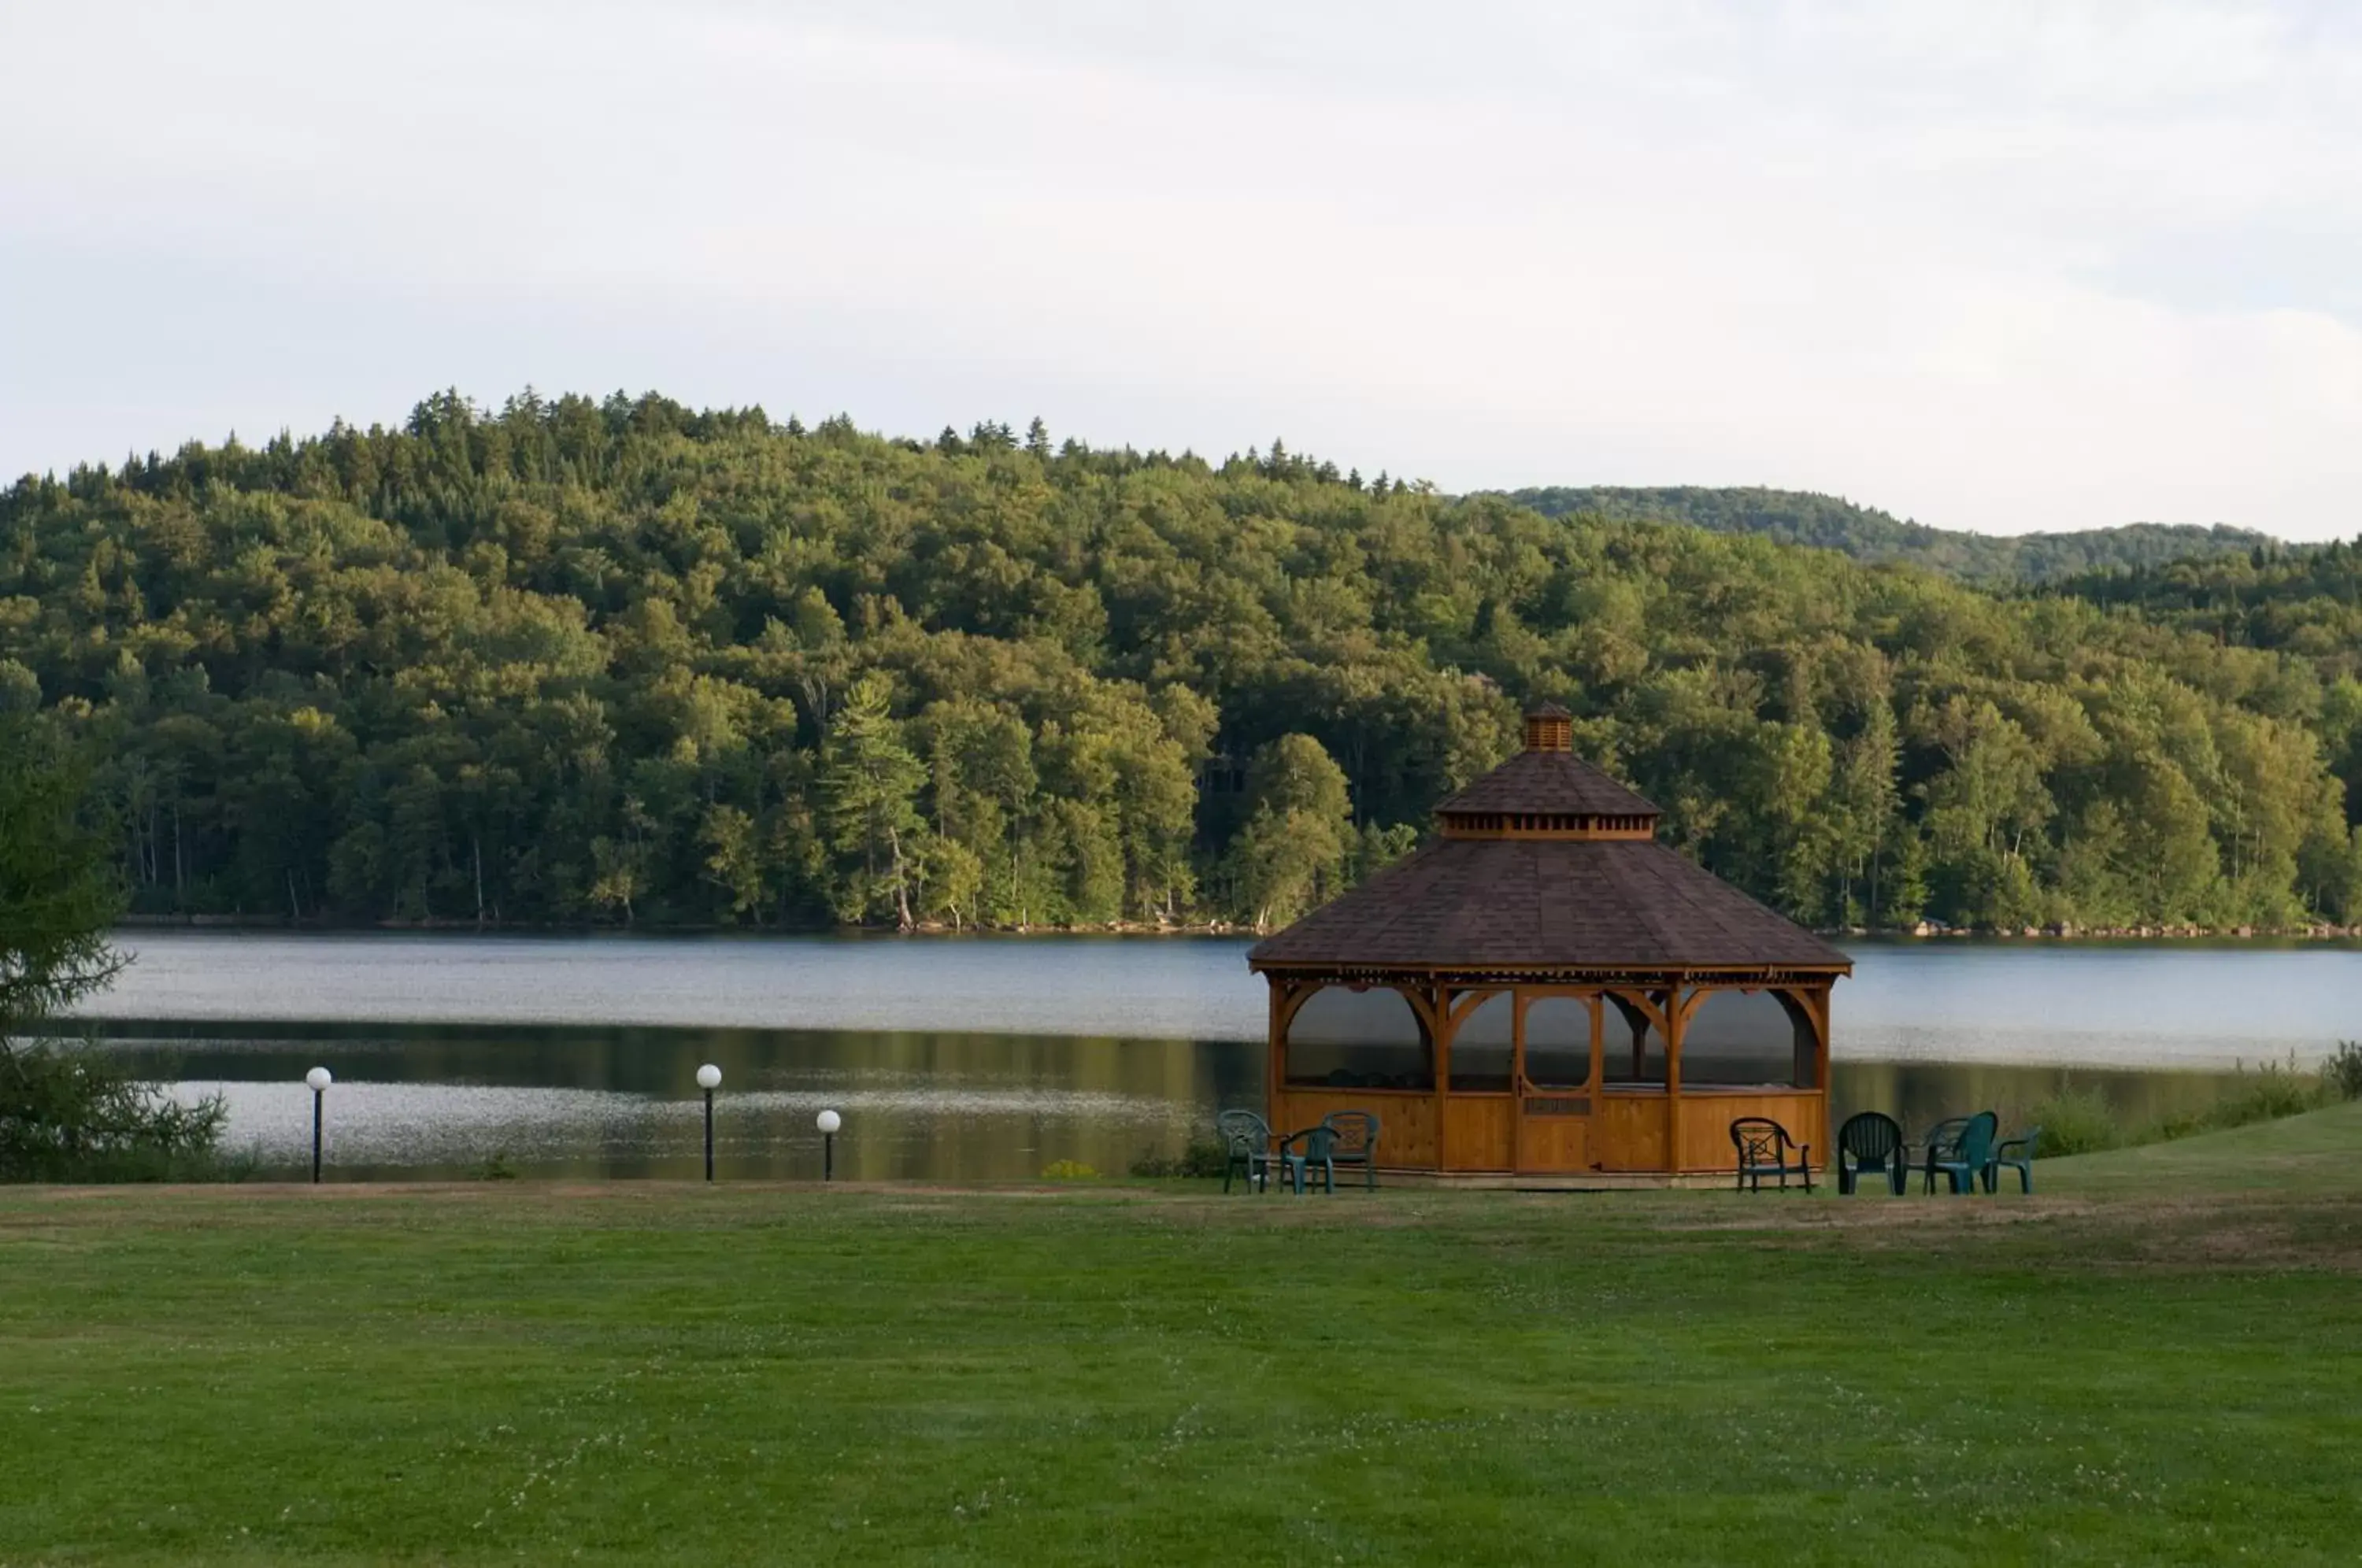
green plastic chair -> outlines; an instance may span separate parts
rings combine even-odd
[[[1989,1110],[1942,1124],[1932,1133],[1925,1165],[1926,1192],[1933,1192],[1935,1178],[1939,1173],[1947,1178],[1951,1194],[1976,1193],[1981,1183],[1989,1183],[1998,1126],[1997,1114]],[[1944,1129],[1958,1126],[1958,1132],[1948,1143],[1938,1139]]]
[[[1916,1146],[1924,1150],[1924,1159],[1912,1168],[1927,1171],[1922,1191],[1932,1192],[1935,1176],[1930,1166],[1939,1154],[1948,1159],[1956,1154],[1960,1139],[1970,1121],[1969,1117],[1954,1117],[1938,1121],[1926,1132]]]
[[[1380,1136],[1380,1119],[1375,1113],[1361,1110],[1331,1112],[1322,1119],[1322,1124],[1337,1135],[1329,1154],[1331,1166],[1359,1167],[1364,1172],[1365,1190],[1374,1190],[1375,1154]]]
[[[1340,1135],[1325,1122],[1287,1135],[1277,1145],[1283,1177],[1296,1194],[1305,1194],[1309,1178],[1317,1172],[1322,1191],[1334,1195],[1335,1187],[1334,1154]]]
[[[1904,1195],[1907,1189],[1907,1174],[1903,1127],[1892,1118],[1879,1112],[1866,1111],[1851,1116],[1841,1125],[1837,1139],[1837,1176],[1840,1195],[1855,1194],[1861,1176],[1885,1174],[1893,1195]]]
[[[1267,1191],[1271,1167],[1283,1157],[1274,1149],[1274,1137],[1268,1122],[1258,1113],[1240,1109],[1221,1111],[1217,1118],[1218,1134],[1225,1148],[1224,1193],[1229,1193],[1233,1174],[1242,1176],[1250,1192]],[[1287,1174],[1283,1165],[1283,1180]]]
[[[2022,1193],[2030,1194],[2032,1190],[2032,1169],[2042,1128],[2037,1124],[2020,1136],[2002,1141],[1995,1148],[1984,1173],[1987,1192],[1996,1191],[2000,1169],[2014,1169],[2020,1176]],[[2020,1154],[2013,1155],[2008,1152],[2014,1148],[2021,1150]]]

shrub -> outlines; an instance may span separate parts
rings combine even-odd
[[[1096,1168],[1085,1163],[1069,1159],[1061,1159],[1045,1167],[1042,1173],[1043,1178],[1053,1180],[1097,1180],[1100,1176]]]
[[[226,1103],[218,1096],[184,1106],[161,1086],[134,1079],[121,1063],[96,1050],[0,1043],[0,1181],[150,1181],[215,1179],[226,1174],[217,1157],[218,1139],[227,1117]]]
[[[2297,1070],[2292,1057],[2287,1064],[2263,1063],[2253,1075],[2241,1066],[2238,1085],[2199,1119],[2202,1128],[2208,1130],[2228,1129],[2293,1115],[2318,1108],[2327,1099],[2323,1077]]]
[[[2345,1099],[2362,1099],[2362,1042],[2343,1041],[2324,1062],[2323,1072],[2323,1082],[2336,1097]]]
[[[1130,1174],[1136,1177],[1168,1178],[1220,1177],[1223,1173],[1226,1162],[1225,1144],[1214,1140],[1194,1140],[1177,1158],[1145,1153],[1130,1166]]]
[[[2068,1086],[2034,1107],[2025,1120],[2042,1128],[2038,1156],[2084,1154],[2115,1148],[2126,1142],[2125,1132],[2105,1096],[2096,1088]]]
[[[2362,1043],[2343,1043],[2318,1075],[2299,1070],[2292,1056],[2287,1063],[2264,1063],[2252,1071],[2241,1066],[2231,1088],[2214,1103],[2199,1111],[2177,1113],[2133,1129],[2124,1126],[2103,1095],[2097,1088],[2067,1087],[2034,1107],[2025,1119],[2043,1127],[2039,1154],[2062,1156],[2169,1141],[2300,1114],[2342,1098],[2362,1098]]]

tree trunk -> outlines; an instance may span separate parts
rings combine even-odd
[[[913,930],[915,924],[908,898],[908,878],[905,861],[899,838],[899,832],[889,825],[888,834],[892,858],[891,867],[898,920],[898,931],[906,933]]]

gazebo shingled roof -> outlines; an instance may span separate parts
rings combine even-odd
[[[1440,804],[1435,812],[1443,819],[1469,813],[1504,812],[1660,816],[1659,808],[1608,775],[1564,751],[1522,750]]]
[[[1578,969],[1847,968],[1850,962],[1840,951],[1662,845],[1648,840],[1446,839],[1435,842],[1252,949],[1253,966],[1372,966],[1516,971]]]
[[[1778,968],[1848,970],[1851,962],[1842,952],[1654,840],[1660,809],[1605,772],[1572,755],[1570,715],[1555,703],[1542,703],[1527,713],[1526,747],[1438,806],[1443,836],[1252,949],[1253,967],[1404,967],[1497,971]]]

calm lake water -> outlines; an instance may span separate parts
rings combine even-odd
[[[993,1179],[1029,1176],[1062,1158],[1119,1173],[1142,1154],[1175,1154],[1225,1105],[1259,1103],[1264,986],[1244,969],[1245,940],[1144,937],[889,938],[326,936],[204,932],[127,934],[134,967],[85,1013],[118,1049],[170,1068],[190,1096],[219,1088],[232,1106],[230,1144],[279,1167],[305,1157],[311,1107],[300,1076],[316,1062],[332,1067],[330,1159],[341,1176],[468,1176],[493,1162],[524,1175],[693,1176],[701,1161],[697,1064],[720,1064],[719,1162],[725,1176],[815,1175],[818,1109],[840,1110],[839,1172],[861,1178]],[[1883,1108],[1914,1124],[1971,1106],[2030,1106],[2068,1077],[2101,1087],[2136,1118],[2202,1108],[2239,1063],[2316,1059],[2342,1038],[2362,1037],[2362,949],[2340,944],[1854,943],[1857,974],[1837,988],[1833,1091],[1838,1111]]]

